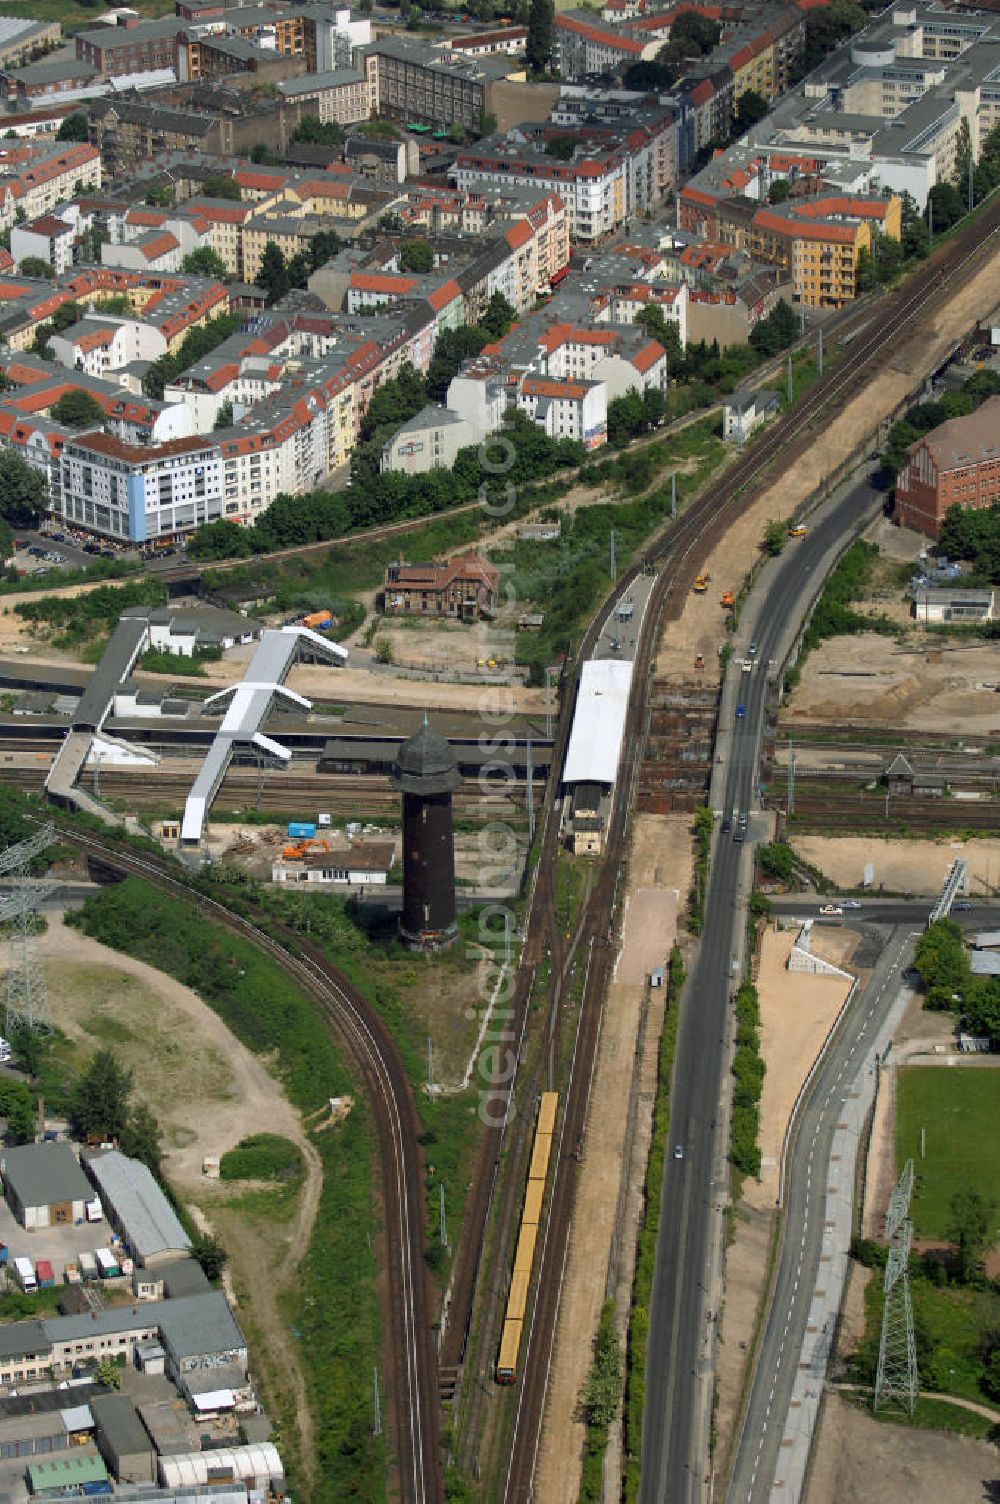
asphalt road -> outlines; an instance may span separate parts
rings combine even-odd
[[[926,897],[910,900],[894,898],[861,900],[859,909],[845,909],[842,916],[822,916],[819,908],[828,904],[836,906],[840,902],[836,896],[827,899],[819,895],[806,900],[790,899],[772,899],[772,910],[778,916],[815,919],[817,923],[842,924],[856,924],[859,920],[882,925],[909,924],[918,928],[926,922],[934,901]],[[962,927],[972,930],[1000,928],[1000,901],[988,902],[978,899],[969,910],[952,909],[950,917]]]
[[[774,1289],[727,1497],[729,1504],[767,1504],[770,1498],[782,1439],[819,1272],[826,1213],[827,1178],[833,1139],[843,1106],[863,1060],[897,995],[901,968],[911,951],[913,930],[905,924],[893,930],[866,988],[854,997],[831,1042],[801,1107],[786,1169],[785,1225]]]
[[[702,1497],[709,1462],[702,1447],[704,1418],[698,1380],[711,1358],[705,1343],[707,1329],[706,1279],[709,1265],[712,1203],[725,1189],[712,1183],[721,1146],[716,1144],[732,993],[738,980],[733,961],[741,952],[744,911],[739,892],[741,845],[718,835],[711,865],[705,923],[696,966],[686,991],[678,1041],[671,1112],[671,1140],[683,1147],[683,1159],[667,1155],[650,1316],[640,1496],[641,1504],[691,1504]],[[767,696],[767,662],[778,654],[788,623],[798,619],[827,553],[852,531],[860,514],[868,515],[877,492],[866,480],[851,489],[782,557],[764,608],[744,629],[758,645],[755,670],[742,678],[739,696],[746,713],[729,726],[725,811],[750,809],[755,792]]]

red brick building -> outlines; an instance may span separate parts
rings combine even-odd
[[[896,479],[895,521],[937,537],[944,516],[952,505],[981,509],[1000,499],[1000,395],[988,399],[974,414],[950,420],[925,435],[911,446]]]
[[[493,614],[500,578],[495,567],[478,553],[470,553],[447,561],[424,564],[399,561],[388,566],[384,583],[386,612],[390,614],[416,614],[453,617],[465,621],[474,621]]]

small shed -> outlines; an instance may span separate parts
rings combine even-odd
[[[914,768],[900,751],[883,772],[883,781],[889,795],[909,795],[913,794],[914,774]]]

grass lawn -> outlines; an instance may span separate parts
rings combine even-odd
[[[897,1080],[896,1155],[899,1166],[912,1156],[916,1175],[912,1214],[916,1236],[946,1240],[950,1219],[950,1200],[957,1190],[967,1188],[979,1191],[987,1201],[995,1200],[1000,1178],[1000,1138],[995,1131],[1000,1109],[1000,1072],[987,1068],[910,1067],[899,1071]],[[925,1155],[921,1158],[921,1128],[925,1129]]]
[[[985,1368],[979,1350],[983,1333],[1000,1328],[1000,1297],[990,1288],[979,1290],[954,1286],[938,1286],[926,1278],[918,1276],[910,1278],[921,1391],[955,1396],[989,1405],[994,1403],[980,1385]],[[866,1333],[857,1353],[856,1371],[860,1381],[874,1383],[883,1311],[882,1274],[875,1274],[865,1290]]]

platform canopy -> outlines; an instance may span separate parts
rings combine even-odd
[[[616,780],[623,742],[633,666],[631,662],[614,659],[592,659],[583,664],[562,779],[562,784],[593,783],[611,786]]]

